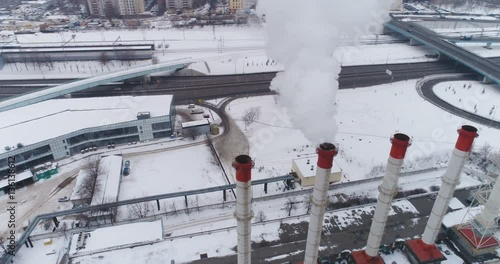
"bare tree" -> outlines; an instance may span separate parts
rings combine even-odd
[[[7,253],[8,251],[6,247],[5,246],[5,239],[2,237],[0,237],[0,247],[3,249],[4,253]]]
[[[175,201],[172,201],[171,210],[173,210],[176,215],[178,215],[178,213],[176,207]]]
[[[101,65],[105,65],[107,64],[109,60],[107,55],[106,52],[101,52],[100,56],[99,54],[99,59],[98,59],[101,64]]]
[[[306,210],[306,214],[309,214],[312,206],[312,196],[308,196],[310,197],[306,197],[306,199],[304,201],[304,206]]]
[[[256,221],[256,222],[260,223],[264,222],[267,218],[263,211],[259,211],[255,217]]]
[[[259,108],[261,107],[252,107],[246,110],[245,111],[243,115],[243,120],[245,124],[245,129],[251,124],[255,122],[260,116],[261,109]]]
[[[99,191],[101,186],[98,184],[97,177],[105,172],[100,164],[100,158],[97,156],[90,156],[84,160],[84,163],[82,169],[85,173],[85,178],[82,183],[80,190],[78,192],[84,197],[92,197],[95,192]]]
[[[292,198],[288,198],[286,203],[285,206],[285,210],[287,210],[288,214],[288,216],[291,216],[291,213],[292,211],[297,209],[297,202]]]
[[[149,213],[153,211],[153,206],[148,202],[143,202],[141,203],[137,203],[129,205],[127,205],[128,210],[131,217],[139,218],[143,218],[147,216],[148,216]]]
[[[152,64],[155,65],[159,63],[159,59],[155,56],[153,56],[152,59]]]

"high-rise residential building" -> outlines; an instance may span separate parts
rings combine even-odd
[[[90,15],[94,16],[111,17],[120,12],[117,12],[117,5],[115,1],[113,0],[87,0],[87,5]]]
[[[118,0],[119,11],[120,15],[132,15],[139,14],[144,12],[144,0]]]
[[[87,4],[90,15],[94,16],[109,17],[113,17],[119,15],[133,15],[145,12],[144,11],[144,0],[87,0]]]
[[[192,9],[193,5],[193,0],[164,0],[162,1],[166,1],[166,8],[169,10],[177,10],[181,9],[183,10],[188,9]]]
[[[238,10],[242,10],[246,8],[245,5],[245,0],[229,0],[229,7],[231,11],[232,12],[236,12]]]

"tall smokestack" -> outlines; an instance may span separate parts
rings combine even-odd
[[[490,236],[494,235],[495,229],[492,228],[496,226],[495,222],[497,219],[500,208],[500,179],[497,178],[496,182],[484,207],[481,213],[476,216],[473,222],[475,227],[482,235],[486,236]]]
[[[397,193],[397,189],[398,181],[401,169],[407,149],[410,144],[410,137],[404,134],[396,133],[391,139],[392,146],[385,173],[382,184],[379,187],[379,196],[371,227],[366,249],[365,251],[369,258],[378,258],[378,254],[387,219],[388,215],[394,195]]]
[[[306,245],[305,258],[304,264],[317,264],[318,252],[320,243],[322,227],[329,183],[329,179],[331,174],[331,169],[333,166],[333,159],[337,152],[336,147],[330,143],[323,143],[318,147],[316,151],[318,155],[317,170],[316,172],[314,189],[312,199],[311,215],[309,225]]]
[[[467,157],[472,147],[474,140],[478,135],[477,130],[475,127],[464,125],[458,131],[459,136],[457,142],[447,169],[442,179],[442,184],[428,220],[427,225],[422,236],[422,242],[428,245],[433,245],[440,230],[443,218],[447,211],[447,208],[452,197],[456,187],[459,183],[461,174]]]
[[[251,189],[251,170],[253,166],[253,162],[250,156],[246,155],[241,155],[236,157],[233,166],[236,171],[236,196],[237,194],[235,217],[237,221],[237,264],[251,264],[251,221],[253,214],[251,207],[252,192]]]

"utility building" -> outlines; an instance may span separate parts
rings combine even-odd
[[[292,160],[292,171],[297,174],[298,178],[300,179],[300,183],[302,187],[310,186],[314,186],[317,167],[317,165],[315,162],[318,158],[316,154],[312,155],[309,155],[298,158]],[[342,171],[340,167],[335,163],[332,168],[331,173],[329,177],[329,183],[340,182],[342,175]]]

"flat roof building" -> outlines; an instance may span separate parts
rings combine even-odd
[[[308,155],[304,155],[298,158],[292,159],[292,172],[296,173],[301,182],[301,187],[310,186],[314,186],[317,167],[316,162],[318,158],[317,154],[312,154]],[[342,175],[342,171],[338,164],[334,162],[329,179],[329,183],[338,182],[341,180]]]
[[[71,156],[91,147],[105,147],[112,142],[116,145],[168,137],[172,134],[175,115],[172,95],[162,95],[158,96],[131,96],[67,99],[54,99],[0,113],[0,177],[4,179],[7,175],[7,157],[14,157],[17,171],[27,170],[37,165]],[[150,112],[149,118],[137,119],[137,114],[141,112]]]

